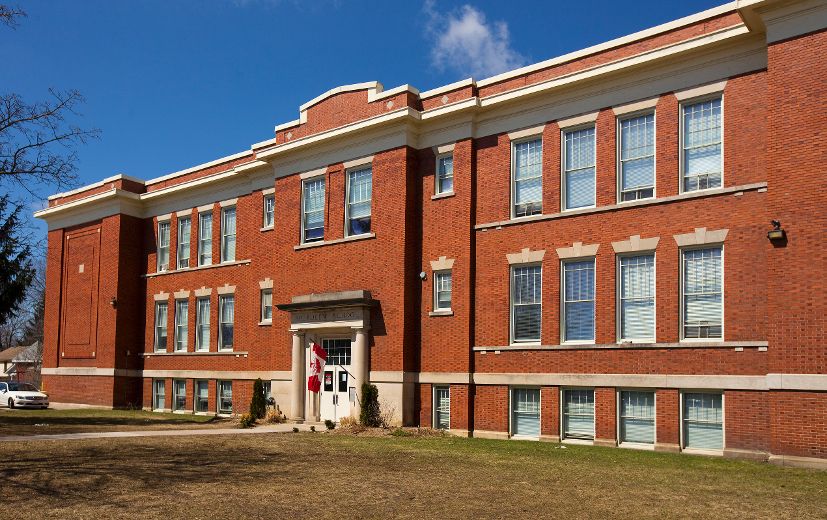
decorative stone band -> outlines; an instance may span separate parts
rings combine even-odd
[[[612,247],[617,254],[644,251],[653,251],[656,249],[659,242],[659,237],[656,237],[641,239],[640,235],[631,235],[628,240],[612,242]]]
[[[564,129],[595,122],[600,112],[593,112],[561,120],[557,122],[560,129]]]
[[[536,127],[527,128],[511,132],[508,133],[508,137],[512,141],[530,137],[539,136],[543,134],[546,125],[534,126]]]
[[[438,260],[434,261],[430,261],[430,264],[433,271],[439,271],[448,270],[452,269],[455,259],[448,259],[444,256],[440,256]]]
[[[246,379],[253,380],[259,378],[263,380],[283,380],[287,381],[291,379],[291,371],[221,371],[199,370],[136,370],[84,367],[62,367],[58,368],[44,368],[40,371],[43,375],[58,376],[136,377],[155,378],[223,379],[227,380],[240,379]]]
[[[455,143],[451,143],[432,147],[433,151],[435,155],[439,155],[446,154],[452,152],[455,148]]]
[[[675,92],[675,97],[680,101],[686,100],[703,96],[716,94],[724,91],[727,81],[725,80],[718,82],[704,85],[683,90]]]
[[[545,250],[537,250],[533,251],[528,248],[524,248],[518,253],[505,254],[510,265],[521,264],[537,263],[542,261],[545,254]]]
[[[222,295],[230,294],[234,294],[236,290],[236,286],[231,286],[227,284],[226,284],[222,287],[218,287],[216,290],[217,294]]]
[[[251,260],[243,260],[231,261],[214,264],[184,268],[176,269],[141,275],[142,278],[152,278],[160,276],[169,276],[187,272],[207,270],[242,265],[247,265],[251,263]]]
[[[160,293],[154,295],[153,297],[154,301],[164,301],[169,299],[169,293],[164,292],[160,292]]]
[[[176,291],[174,294],[175,299],[184,299],[189,298],[190,294],[190,291],[188,290],[181,289],[180,291]]]
[[[264,280],[259,282],[260,289],[272,289],[273,287],[273,281],[269,278],[265,278]]]
[[[652,98],[618,106],[613,107],[613,111],[616,116],[620,116],[655,108],[659,100],[659,97]]]
[[[559,259],[570,259],[595,256],[599,248],[599,244],[587,244],[585,245],[581,242],[574,242],[572,247],[560,248],[556,249]]]
[[[695,232],[691,233],[674,235],[674,239],[679,247],[685,247],[698,245],[717,244],[723,243],[726,238],[728,233],[728,229],[724,229],[709,231],[705,228],[695,228]]]
[[[593,343],[589,342],[583,343],[547,344],[531,343],[521,343],[506,345],[482,346],[475,346],[471,349],[476,352],[492,352],[522,350],[632,350],[659,349],[734,349],[741,352],[746,348],[756,348],[760,351],[768,351],[768,341],[717,341],[687,340],[680,342],[636,342],[614,343]]]
[[[212,292],[212,288],[207,288],[203,286],[199,289],[195,289],[194,293],[196,297],[205,297],[210,296]]]

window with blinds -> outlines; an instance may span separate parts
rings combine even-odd
[[[219,327],[218,350],[232,350],[234,346],[234,295],[223,295],[219,297]]]
[[[272,228],[274,225],[274,195],[265,195],[263,198],[263,228]]]
[[[303,183],[303,214],[302,218],[303,238],[303,242],[310,242],[322,240],[324,236],[324,211],[325,189],[325,179],[321,177],[319,178],[305,180]]]
[[[166,221],[158,223],[157,250],[157,271],[166,271],[169,267],[170,228],[170,222]]]
[[[210,301],[209,297],[201,297],[196,300],[197,309],[196,310],[196,351],[208,351],[210,342]]]
[[[682,126],[683,158],[682,162],[683,176],[683,191],[687,192],[696,190],[721,187],[722,181],[722,98],[716,98],[690,104],[684,104],[682,110]]]
[[[683,439],[685,448],[711,449],[718,450],[723,449],[723,420],[722,393],[684,393],[683,398]]]
[[[687,250],[682,251],[683,264],[682,271],[682,303],[683,337],[687,339],[702,338],[722,338],[723,310],[722,247],[717,247],[710,248]]]
[[[177,256],[177,267],[180,269],[189,267],[190,253],[191,218],[187,217],[178,218],[178,233]]]
[[[233,409],[232,388],[232,381],[218,381],[217,388],[218,393],[217,406],[217,412],[220,414],[232,414]]]
[[[563,308],[563,341],[593,341],[595,336],[595,259],[563,262],[563,293],[564,297]]]
[[[228,207],[222,209],[221,236],[221,262],[227,262],[234,261],[236,256],[236,207]]]
[[[450,429],[450,394],[449,387],[434,387],[434,427],[438,429]]]
[[[188,300],[184,299],[175,301],[175,351],[180,352],[186,352],[188,347]]]
[[[212,261],[212,212],[204,212],[199,214],[198,231],[199,238],[198,249],[198,266],[210,265]]]
[[[204,380],[195,381],[195,383],[194,412],[209,412],[209,392],[208,381]]]
[[[272,289],[263,289],[261,292],[261,322],[268,322],[272,321]]]
[[[177,379],[173,381],[173,395],[174,393],[173,410],[178,411],[185,410],[186,404],[186,381]]]
[[[594,391],[590,389],[575,389],[564,391],[563,409],[563,438],[592,440],[594,437],[594,432],[595,428],[594,424]]]
[[[619,125],[620,151],[620,200],[624,201],[644,199],[654,197],[655,171],[655,113],[651,113],[620,120]]]
[[[619,257],[619,279],[620,341],[653,341],[655,336],[655,271],[654,254]]]
[[[511,304],[512,342],[539,342],[541,338],[542,278],[542,272],[539,264],[529,266],[512,266]]]
[[[512,143],[513,179],[513,217],[520,217],[538,214],[542,214],[542,139],[538,138],[531,140]]]
[[[448,271],[434,272],[434,310],[451,310],[452,290],[452,272]]]
[[[366,168],[348,172],[348,197],[346,210],[347,230],[346,229],[347,236],[352,236],[370,233],[371,229],[372,168]]]
[[[512,388],[512,416],[511,420],[512,436],[538,438],[540,435],[540,390],[529,388]]]
[[[167,348],[167,322],[168,304],[165,302],[156,302],[155,307],[155,337],[154,348],[155,352],[165,352]]]
[[[655,440],[655,393],[642,391],[622,391],[620,395],[620,442],[653,444]]]
[[[436,193],[439,194],[453,192],[454,177],[453,170],[453,154],[437,157],[437,170]]]
[[[153,409],[158,410],[163,410],[165,406],[165,380],[153,380]]]
[[[564,132],[564,142],[563,209],[571,209],[594,206],[596,193],[595,172],[595,128],[592,127]]]

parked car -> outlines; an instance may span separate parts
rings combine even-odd
[[[44,393],[40,392],[34,385],[28,383],[14,382],[0,382],[0,403],[11,408],[21,407],[48,408],[49,404],[48,396]]]

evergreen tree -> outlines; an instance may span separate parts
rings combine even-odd
[[[254,383],[253,388],[253,393],[250,406],[250,414],[257,419],[263,419],[266,413],[266,401],[262,379],[258,378]]]
[[[377,427],[381,426],[380,408],[378,400],[378,390],[375,385],[367,383],[363,383],[361,388],[362,392],[360,403],[361,408],[360,413],[360,422],[363,426],[370,427]]]
[[[27,290],[35,275],[35,269],[32,264],[30,247],[19,237],[20,213],[22,206],[11,206],[8,195],[2,195],[0,199],[0,323],[4,322],[17,311],[26,296]]]

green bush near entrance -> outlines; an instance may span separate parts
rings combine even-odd
[[[363,383],[361,389],[361,395],[360,404],[361,408],[360,415],[360,422],[363,426],[370,427],[379,427],[381,423],[380,408],[378,398],[378,390],[375,385],[367,383]]]
[[[252,397],[250,405],[250,414],[256,419],[263,419],[266,413],[266,401],[264,393],[263,381],[259,378],[254,383]]]

